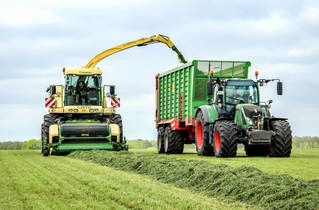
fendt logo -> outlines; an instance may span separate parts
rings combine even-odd
[[[56,103],[56,99],[53,97],[49,97],[45,98],[45,105],[46,109],[47,107],[51,108],[55,107]]]
[[[111,100],[111,106],[114,108],[119,108],[120,106],[120,98],[114,97],[112,97]]]

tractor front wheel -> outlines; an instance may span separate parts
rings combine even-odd
[[[203,115],[201,111],[199,111],[196,117],[195,130],[195,141],[197,154],[200,155],[209,156],[214,155],[214,149],[209,143],[209,125],[205,125],[204,119]]]
[[[289,123],[287,121],[281,120],[275,120],[277,121],[272,121],[271,124],[272,129],[275,133],[275,134],[272,138],[271,144],[269,147],[270,152],[269,156],[272,157],[290,157],[292,146],[292,134]]]
[[[237,152],[237,130],[236,126],[233,122],[229,121],[218,121],[215,123],[214,130],[214,148],[215,156],[218,157],[235,157]]]

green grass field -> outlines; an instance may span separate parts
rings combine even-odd
[[[202,156],[197,156],[195,149],[191,149],[188,145],[188,148],[184,150],[184,154],[174,155],[159,154],[162,156],[167,156],[172,158],[191,159],[204,160],[216,164],[220,163],[229,165],[235,167],[242,166],[242,165],[255,167],[265,172],[272,174],[288,174],[294,177],[309,180],[319,180],[319,148],[307,149],[293,149],[292,153],[290,158],[280,158],[258,157],[247,157],[243,149],[238,149],[237,157],[233,158],[221,158]],[[153,154],[157,153],[156,148],[150,148],[148,149],[134,149],[130,150],[131,152],[142,153],[148,153]]]
[[[58,156],[42,157],[38,151],[0,151],[0,209],[88,209],[125,209],[129,208],[136,209],[249,209],[253,208],[240,202],[230,203],[225,203],[215,198],[192,192],[159,182],[147,176],[139,175],[133,173],[116,170],[111,168],[84,161]]]

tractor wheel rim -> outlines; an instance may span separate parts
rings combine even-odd
[[[218,130],[216,130],[214,137],[215,146],[216,152],[219,152],[220,151],[221,143],[220,138],[220,134]]]
[[[202,123],[199,119],[196,130],[196,140],[197,146],[200,150],[202,148],[203,142],[203,128]]]

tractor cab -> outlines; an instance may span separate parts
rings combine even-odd
[[[233,114],[234,111],[237,104],[248,104],[259,105],[259,93],[258,88],[256,84],[253,80],[239,80],[231,79],[226,82],[224,89],[224,101],[225,107],[227,112]]]

